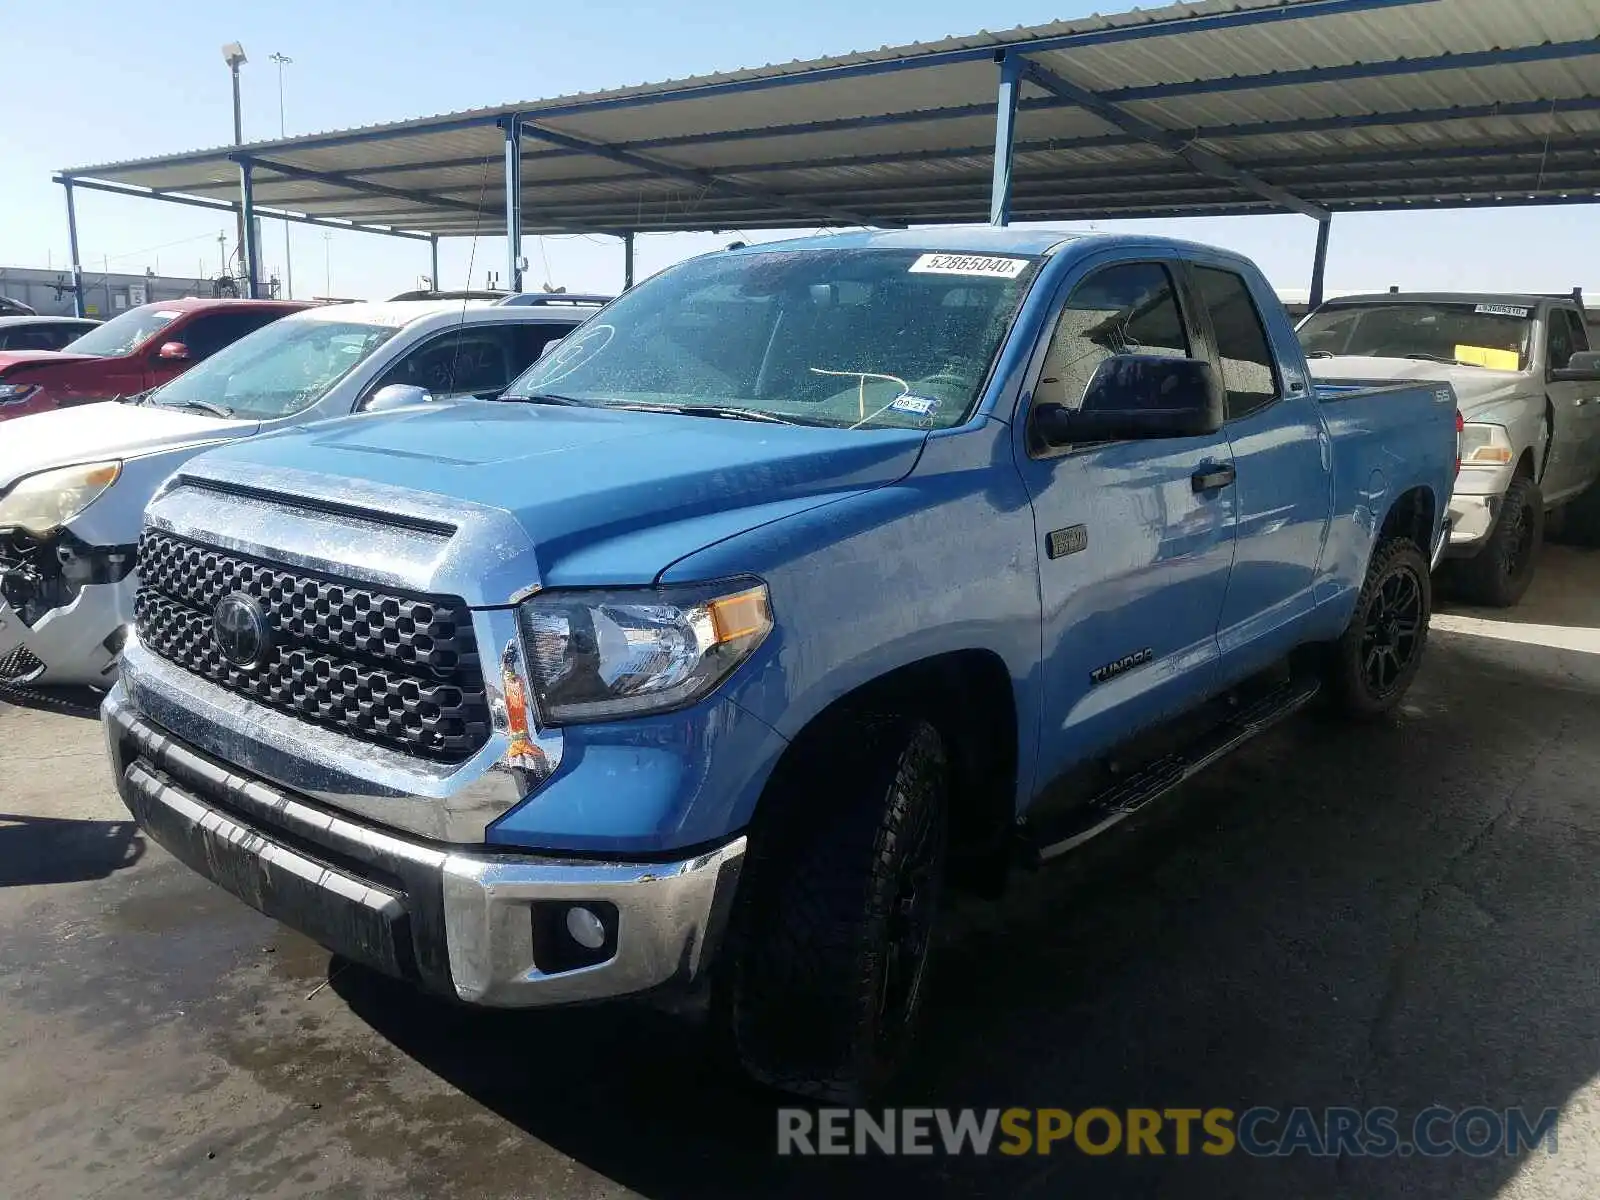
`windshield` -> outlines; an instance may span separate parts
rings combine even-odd
[[[276,321],[222,349],[154,393],[152,400],[158,406],[220,411],[220,415],[245,419],[269,420],[294,415],[319,401],[339,380],[397,332],[396,327],[326,320],[293,318]]]
[[[1308,357],[1357,356],[1420,359],[1514,371],[1527,369],[1533,343],[1535,309],[1523,305],[1488,303],[1381,302],[1369,304],[1338,304],[1315,312],[1299,327],[1298,335]]]
[[[511,385],[503,399],[529,398],[594,406],[658,408],[706,415],[846,427],[949,427],[964,421],[982,387],[997,349],[1038,266],[1036,257],[939,254],[871,248],[786,250],[692,260],[646,281],[584,325]]]
[[[181,315],[180,311],[156,303],[132,309],[91,330],[62,348],[66,352],[98,356],[120,356],[131,352],[147,341]]]

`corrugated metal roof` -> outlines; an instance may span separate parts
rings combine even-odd
[[[239,154],[253,158],[256,204],[322,217],[452,236],[502,229],[504,136],[497,122],[516,116],[523,124],[522,194],[525,232],[742,229],[862,220],[886,225],[988,217],[1000,51],[1027,57],[1016,128],[1013,218],[1022,221],[1281,211],[1280,194],[1327,211],[1593,201],[1600,197],[1600,0],[1202,0],[1192,3],[586,94],[505,105],[357,129],[63,171],[75,181],[235,201]]]

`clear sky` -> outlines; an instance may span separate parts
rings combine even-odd
[[[245,140],[278,135],[277,51],[294,58],[285,71],[287,129],[298,134],[965,33],[981,26],[996,30],[1126,7],[1116,0],[993,0],[979,9],[950,0],[807,0],[799,5],[700,0],[674,4],[508,0],[283,0],[245,5],[188,0],[51,3],[0,0],[0,39],[6,82],[0,93],[0,265],[61,267],[68,260],[63,198],[49,174],[62,167],[216,146],[232,140],[229,78],[219,47],[240,40],[251,58],[242,71]],[[1600,209],[1586,207],[1340,216],[1334,223],[1329,288],[1421,287],[1551,291],[1579,284],[1600,290]],[[80,240],[85,268],[210,275],[219,268],[217,237],[228,219],[173,205],[80,193]],[[300,226],[291,232],[296,293],[381,297],[415,285],[428,268],[426,245]],[[1280,290],[1307,287],[1315,225],[1303,216],[1140,222],[1254,255]],[[621,251],[612,238],[527,239],[531,287],[550,277],[572,290],[615,290],[621,283]],[[448,240],[440,254],[445,285],[483,284],[485,269],[504,264],[503,238]],[[707,235],[661,235],[639,240],[640,274],[729,240]],[[284,226],[268,221],[263,234],[264,266],[282,271]]]

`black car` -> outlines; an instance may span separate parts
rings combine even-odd
[[[59,350],[100,324],[97,320],[84,318],[22,315],[0,316],[0,350]]]

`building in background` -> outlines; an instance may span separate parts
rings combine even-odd
[[[84,315],[104,320],[145,303],[189,297],[220,297],[244,295],[243,284],[233,277],[183,277],[159,276],[148,270],[141,274],[83,270],[82,277],[84,292]],[[0,295],[23,303],[41,315],[74,315],[71,271],[44,268],[0,267]],[[263,280],[262,298],[277,298],[278,279]]]

